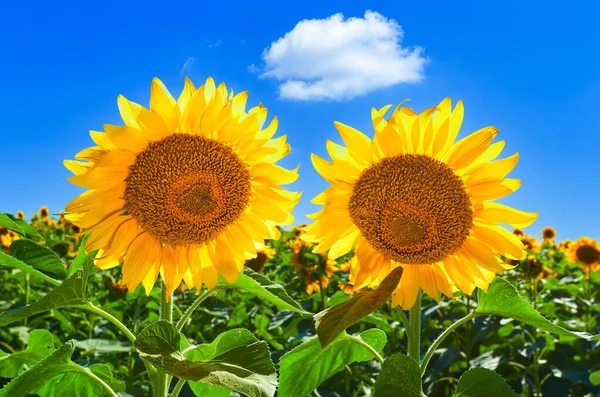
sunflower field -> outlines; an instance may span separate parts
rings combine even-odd
[[[148,109],[119,95],[118,106],[124,125],[104,125],[104,131],[90,131],[94,144],[63,163],[74,174],[68,181],[86,190],[63,208],[50,210],[44,206],[34,215],[0,213],[0,397],[38,396],[267,397],[339,396],[476,397],[600,396],[599,318],[600,246],[593,238],[557,242],[555,229],[548,227],[531,236],[528,228],[538,216],[495,202],[520,188],[521,181],[506,177],[518,162],[518,154],[499,159],[505,141],[492,142],[500,131],[489,125],[457,141],[463,117],[463,104],[446,99],[419,114],[402,104],[371,110],[374,139],[349,126],[334,122],[345,144],[325,142],[331,161],[312,155],[313,166],[331,186],[312,200],[322,207],[309,224],[296,224],[292,212],[301,195],[279,186],[293,183],[299,174],[275,164],[292,150],[284,136],[276,137],[277,117],[266,123],[267,109],[261,104],[246,110],[247,92],[236,94],[209,78],[198,88],[188,78],[177,100],[157,78],[152,81]]]

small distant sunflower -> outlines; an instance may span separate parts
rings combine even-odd
[[[596,241],[596,239],[591,239],[586,237],[582,237],[572,244],[569,249],[568,260],[573,263],[579,263],[582,265],[585,275],[589,278],[590,273],[600,270],[600,246]]]
[[[278,185],[291,183],[297,179],[297,170],[287,170],[275,164],[290,151],[284,135],[272,140],[278,125],[276,117],[263,129],[268,110],[261,105],[245,111],[247,92],[228,95],[225,83],[216,87],[212,78],[208,78],[203,86],[196,88],[188,78],[181,94],[176,101],[160,80],[154,79],[151,85],[150,110],[119,95],[118,104],[125,126],[104,125],[105,132],[90,131],[91,137],[97,145],[80,152],[74,157],[82,161],[67,160],[64,165],[75,174],[69,181],[88,190],[68,204],[66,218],[91,234],[84,247],[88,251],[99,250],[95,263],[99,268],[109,268],[122,263],[123,282],[131,292],[142,282],[148,294],[160,273],[169,294],[183,281],[188,288],[215,287],[219,273],[229,282],[235,282],[246,260],[256,257],[255,243],[280,237],[276,225],[290,224],[293,220],[291,213],[301,194],[282,189]]]
[[[17,218],[22,219],[24,220],[25,218],[25,214],[21,211],[19,210],[16,215]]]
[[[559,251],[565,254],[568,254],[570,247],[573,243],[573,241],[571,240],[565,240],[560,243],[559,242],[558,249]]]
[[[42,206],[40,209],[40,216],[42,221],[46,220],[49,216],[49,211],[47,207],[46,206]]]
[[[537,242],[537,238],[530,236],[524,236],[520,238],[520,239],[525,249],[532,252],[538,252],[540,251],[540,247],[538,243]]]
[[[256,257],[246,261],[245,266],[250,268],[256,272],[261,274],[268,260],[274,258],[276,254],[276,250],[274,248],[267,246],[263,244],[255,244],[257,253]]]
[[[336,122],[335,126],[344,140],[345,148],[328,140],[326,148],[333,161],[327,161],[313,154],[312,158],[315,168],[331,185],[314,199],[312,203],[324,205],[323,210],[311,216],[315,220],[302,238],[319,243],[314,252],[328,252],[332,258],[338,258],[355,247],[358,265],[352,269],[351,280],[356,290],[366,286],[376,287],[395,267],[401,266],[405,270],[391,302],[405,309],[412,308],[420,288],[437,300],[440,291],[450,298],[454,284],[469,295],[476,286],[486,290],[496,273],[501,273],[509,266],[498,258],[499,253],[510,259],[521,259],[525,253],[519,238],[497,224],[505,223],[515,227],[526,227],[536,219],[537,214],[523,212],[491,201],[508,195],[520,187],[520,180],[504,178],[518,162],[518,154],[496,161],[504,146],[504,142],[491,143],[499,131],[493,127],[486,127],[455,143],[463,117],[463,106],[460,100],[452,112],[450,98],[446,98],[437,106],[418,114],[411,109],[399,105],[387,120],[383,117],[392,105],[371,112],[375,135],[373,140],[352,127]]]
[[[542,235],[544,242],[549,242],[553,240],[556,236],[556,231],[554,228],[550,227],[547,227],[542,230]]]
[[[520,228],[516,228],[513,230],[513,234],[519,237],[523,237],[525,235],[523,231],[524,230],[518,229]]]
[[[4,248],[7,253],[9,251],[8,250],[13,241],[20,239],[20,235],[15,232],[2,227],[0,227],[0,245]]]

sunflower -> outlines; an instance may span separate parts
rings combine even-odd
[[[569,252],[570,247],[573,243],[573,241],[567,239],[558,244],[558,249],[559,251],[565,254],[568,254]]]
[[[537,238],[530,236],[524,236],[520,238],[520,240],[526,250],[533,252],[538,252],[540,251],[540,247],[538,243],[537,242]]]
[[[46,220],[47,219],[49,215],[49,211],[47,207],[46,206],[42,206],[40,209],[40,216],[42,221]]]
[[[518,229],[520,228],[516,228],[513,230],[513,234],[520,238],[524,236],[525,235],[523,231],[524,230]]]
[[[521,259],[525,254],[518,237],[496,224],[505,223],[515,227],[526,227],[536,219],[537,214],[524,212],[490,201],[506,196],[520,187],[520,180],[504,178],[518,162],[518,154],[494,162],[504,147],[504,142],[491,143],[499,131],[493,127],[486,127],[455,143],[463,117],[463,106],[460,100],[452,112],[450,98],[446,98],[437,106],[418,114],[400,104],[386,121],[383,117],[392,105],[371,112],[375,135],[373,141],[358,130],[338,122],[334,123],[346,147],[328,141],[326,146],[332,161],[327,161],[313,154],[312,159],[316,169],[331,185],[314,199],[312,203],[324,205],[321,211],[311,216],[314,220],[302,238],[319,243],[314,252],[328,252],[331,257],[336,258],[355,248],[358,264],[352,269],[351,280],[356,290],[368,286],[375,287],[396,267],[403,266],[403,275],[391,302],[405,309],[412,307],[421,288],[434,299],[439,299],[439,291],[450,298],[454,285],[470,295],[476,286],[485,290],[497,274],[510,267],[498,258],[499,253],[510,259]]]
[[[553,240],[556,236],[556,231],[554,228],[550,227],[547,227],[542,230],[542,235],[544,242],[549,242]]]
[[[197,89],[187,77],[181,94],[176,101],[159,79],[151,82],[150,110],[119,95],[118,104],[125,126],[104,125],[104,132],[90,131],[91,137],[97,145],[79,152],[75,158],[83,161],[67,160],[64,165],[75,174],[69,181],[88,190],[67,205],[65,217],[79,227],[91,233],[85,245],[87,251],[99,250],[94,263],[104,269],[122,264],[123,282],[131,292],[142,282],[148,294],[160,273],[169,295],[183,280],[188,288],[215,287],[219,273],[229,282],[235,282],[247,259],[257,256],[255,242],[279,238],[278,224],[290,224],[293,220],[291,211],[301,194],[282,189],[278,185],[291,183],[297,179],[297,170],[287,170],[275,164],[290,151],[284,135],[272,140],[278,126],[276,117],[263,129],[268,110],[261,105],[245,111],[247,92],[228,95],[225,83],[216,87],[212,77]]]
[[[260,244],[255,244],[257,253],[256,257],[245,261],[245,266],[250,268],[256,272],[261,274],[268,260],[275,257],[276,251],[274,248],[258,243]]]
[[[22,219],[24,220],[25,218],[25,216],[23,212],[19,210],[16,215],[17,218]]]
[[[5,249],[3,250],[8,253],[9,248],[13,241],[20,239],[20,236],[15,232],[11,230],[9,230],[3,227],[0,227],[0,246]]]
[[[593,272],[600,270],[600,246],[596,241],[596,239],[591,239],[583,236],[575,242],[571,244],[569,248],[568,259],[571,263],[580,263],[582,266],[587,279],[592,271]]]

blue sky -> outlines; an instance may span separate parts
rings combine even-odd
[[[299,223],[306,220],[303,215],[317,209],[309,201],[327,185],[311,167],[310,152],[325,155],[325,139],[340,140],[332,121],[341,121],[372,135],[369,109],[410,98],[417,112],[434,105],[447,96],[464,101],[466,111],[461,135],[491,124],[502,130],[498,138],[507,140],[505,155],[520,151],[521,160],[511,176],[523,179],[523,187],[502,202],[523,210],[540,212],[539,220],[527,230],[536,236],[545,225],[555,226],[559,240],[587,235],[600,238],[600,153],[600,112],[597,105],[600,92],[597,16],[600,6],[591,2],[495,2],[402,1],[380,2],[319,1],[315,2],[105,2],[33,2],[3,5],[0,20],[0,73],[3,77],[0,101],[0,168],[3,174],[0,212],[24,211],[28,216],[44,204],[57,214],[80,190],[64,180],[69,174],[61,162],[92,143],[86,131],[101,129],[104,123],[120,124],[116,100],[118,93],[147,106],[151,79],[157,75],[177,96],[187,74],[199,86],[208,75],[238,91],[249,90],[249,104],[263,103],[279,120],[279,134],[287,134],[293,151],[281,164],[290,167],[300,164],[301,179],[291,187],[305,193],[295,212]],[[354,63],[330,65],[365,44],[346,42],[325,52],[302,44],[302,29],[294,30],[301,20],[321,20],[300,26],[319,29],[341,29],[341,38],[352,36],[345,18],[364,18],[367,10],[379,13],[379,27],[403,30],[401,50],[394,53],[396,41],[387,29],[387,47],[363,59],[381,66],[380,73],[353,67]],[[309,90],[287,90],[285,79],[320,78],[340,91],[337,98],[323,98]],[[289,32],[285,53],[264,50]],[[338,12],[344,14],[337,25],[323,22]],[[310,77],[312,64],[323,74]],[[269,71],[284,81],[262,76]],[[374,82],[379,88],[370,91],[366,82]],[[411,55],[416,59],[411,65],[405,58]]]

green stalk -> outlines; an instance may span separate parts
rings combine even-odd
[[[105,382],[90,370],[85,368],[83,368],[76,364],[70,363],[69,365],[77,372],[81,373],[87,376],[92,379],[99,384],[100,384],[108,396],[113,397],[118,397],[115,391]]]
[[[30,275],[29,273],[25,273],[25,303],[27,306],[30,302]],[[28,325],[28,317],[24,317],[24,326],[27,327]]]
[[[116,326],[128,339],[132,343],[134,343],[136,339],[135,335],[121,322],[116,318],[109,313],[98,307],[94,305],[90,302],[88,302],[84,305],[78,305],[73,307],[89,311],[99,315],[107,320]]]
[[[177,331],[181,331],[184,326],[191,316],[194,311],[200,306],[205,299],[216,294],[218,291],[218,287],[211,290],[208,290],[198,296],[198,297],[188,308],[183,314],[178,321],[176,325]]]
[[[163,281],[161,284],[161,299],[160,312],[159,316],[161,320],[165,320],[172,323],[173,319],[173,297],[168,295],[166,286]],[[167,397],[168,395],[171,376],[157,367],[153,393],[155,397]]]
[[[384,360],[382,356],[371,346],[367,343],[363,341],[360,337],[357,337],[351,336],[351,339],[355,342],[359,344],[369,350],[380,363],[383,364]]]
[[[423,359],[421,366],[421,375],[423,376],[430,360],[432,356],[435,351],[447,336],[460,326],[465,323],[476,317],[475,313],[471,312],[464,317],[458,320],[445,330],[443,332],[433,343],[427,351]]]
[[[418,363],[420,363],[420,347],[421,339],[420,341],[421,325],[421,291],[419,290],[416,301],[413,306],[410,310],[409,325],[408,334],[409,332],[408,349],[408,355],[412,358]]]
[[[180,392],[185,384],[186,380],[184,379],[179,379],[172,392],[171,397],[178,397]]]

